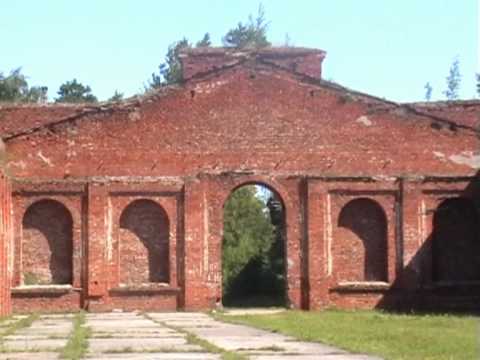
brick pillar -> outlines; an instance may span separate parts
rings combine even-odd
[[[184,271],[183,292],[184,290],[184,305],[185,309],[194,310],[207,309],[213,307],[215,302],[214,295],[207,281],[209,261],[208,257],[209,237],[208,204],[205,183],[198,179],[194,179],[185,184],[185,191],[184,206],[185,212]]]
[[[417,182],[411,182],[405,181],[403,185],[403,215],[402,219],[403,239],[403,267],[402,274],[400,278],[400,287],[408,289],[416,289],[422,282],[422,278],[427,274],[424,274],[424,263],[429,252],[429,243],[428,234],[422,233],[423,206],[422,201],[421,185]]]
[[[303,281],[308,274],[301,274],[307,270],[303,258],[302,253],[306,241],[306,237],[304,223],[305,212],[303,208],[305,205],[300,197],[305,196],[305,190],[301,188],[301,179],[284,180],[282,184],[288,192],[288,196],[283,193],[283,198],[286,214],[287,237],[286,252],[287,298],[288,297],[289,306],[293,308],[300,309],[305,303],[305,298],[302,302],[302,296],[306,295],[302,290],[302,285],[306,285]]]
[[[309,298],[309,308],[317,310],[325,307],[329,305],[329,278],[331,275],[327,250],[328,243],[331,239],[331,207],[329,204],[328,190],[324,185],[323,181],[317,180],[311,180],[308,184],[307,212],[308,226],[308,242],[307,246],[308,256]]]
[[[108,283],[108,274],[106,273],[105,254],[108,234],[107,199],[108,192],[103,184],[89,184],[88,191],[88,229],[87,258],[87,288],[89,309],[94,309],[96,304],[103,303],[102,297],[106,295]]]
[[[11,258],[12,234],[11,209],[11,189],[9,181],[3,173],[0,176],[0,316],[5,316],[11,314],[11,277],[12,273]]]

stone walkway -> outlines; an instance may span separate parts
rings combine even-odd
[[[110,360],[166,359],[171,360],[211,360],[222,359],[222,352],[228,352],[244,355],[244,359],[257,360],[311,360],[315,359],[340,360],[368,360],[379,359],[370,356],[350,354],[341,350],[325,345],[298,341],[290,337],[239,325],[226,324],[201,313],[179,313],[118,313],[86,314],[85,326],[90,329],[86,359]],[[0,338],[0,360],[46,360],[58,358],[72,331],[74,315],[42,315],[30,325]],[[0,335],[14,323],[26,318],[21,316],[17,316],[0,323]]]

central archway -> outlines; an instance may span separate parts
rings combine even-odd
[[[224,227],[222,245],[222,302],[224,306],[246,307],[255,306],[286,306],[286,232],[285,209],[284,204],[278,192],[263,183],[248,183],[235,188],[227,199],[224,205]]]

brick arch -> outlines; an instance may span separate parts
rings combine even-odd
[[[219,182],[219,201],[222,207],[223,207],[225,203],[231,194],[237,189],[246,185],[259,185],[263,186],[267,188],[278,196],[281,200],[285,210],[289,207],[289,204],[292,200],[288,191],[287,187],[281,182],[275,179],[265,176],[249,175],[245,175],[247,176],[232,177],[225,181]]]
[[[24,214],[22,222],[22,262],[23,282],[26,284],[72,284],[73,278],[73,220],[70,212],[65,205],[56,200],[48,199],[43,199],[32,203],[27,209]]]
[[[350,266],[354,269],[354,273],[349,274],[345,280],[366,281],[387,281],[388,276],[387,257],[387,217],[381,205],[372,199],[366,198],[358,198],[352,200],[345,204],[340,212],[338,219],[338,227],[343,229],[342,237],[335,240],[340,242],[344,245],[338,263],[343,262],[359,266]]]
[[[169,243],[170,223],[169,218],[164,208],[154,201],[147,199],[138,199],[127,205],[120,215],[120,237],[119,241],[120,251],[120,283],[127,284],[156,283],[160,282],[164,283],[168,283],[170,279],[169,258]]]
[[[433,281],[448,281],[452,282],[465,281],[480,281],[480,242],[478,224],[479,219],[477,210],[472,199],[461,197],[445,199],[438,205],[433,218],[433,244],[432,248],[433,276]]]
[[[224,196],[223,201],[223,206],[224,208],[226,202],[231,195],[237,190],[245,186],[256,186],[254,185],[265,187],[275,195],[281,203],[283,209],[285,212],[285,201],[284,201],[282,196],[275,186],[265,181],[259,180],[260,181],[254,180],[248,180],[235,185],[228,193],[227,191],[227,196]]]

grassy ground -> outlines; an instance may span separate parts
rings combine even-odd
[[[447,360],[456,359],[473,359],[480,358],[480,352],[478,346],[480,339],[478,328],[478,318],[465,316],[441,315],[407,315],[391,314],[373,311],[345,311],[330,310],[321,312],[286,311],[278,314],[237,316],[219,315],[222,320],[250,325],[283,333],[307,341],[317,341],[329,344],[355,352],[374,354],[391,360],[407,359],[412,360],[423,359]]]
[[[0,342],[4,336],[5,337],[12,335],[20,329],[30,327],[33,322],[34,321],[38,319],[38,314],[31,314],[26,317],[21,319],[14,322],[13,322],[2,331],[0,331]]]
[[[73,329],[71,333],[68,341],[62,352],[60,357],[64,359],[70,359],[75,360],[83,358],[87,350],[88,346],[88,339],[90,335],[90,329],[85,326],[85,312],[80,312],[75,315],[73,322]]]

